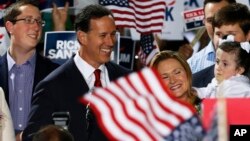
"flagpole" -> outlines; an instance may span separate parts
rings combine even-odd
[[[227,124],[227,106],[226,99],[223,95],[222,91],[220,90],[223,88],[220,88],[218,94],[217,108],[218,124],[218,141],[228,141]]]
[[[193,46],[194,48],[194,46],[199,40],[202,36],[205,31],[206,31],[205,27],[203,27],[199,29],[195,36],[195,37],[190,44],[192,48]]]

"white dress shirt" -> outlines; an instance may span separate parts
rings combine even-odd
[[[192,57],[187,60],[188,63],[190,67],[193,74],[206,68],[215,64],[215,50],[213,45],[211,41],[210,41],[208,45],[198,52],[193,55]]]
[[[74,61],[78,69],[82,75],[90,89],[93,89],[94,88],[95,76],[94,74],[95,68],[93,67],[80,57],[78,52],[77,52],[74,58]],[[103,87],[107,86],[110,82],[108,75],[108,72],[106,67],[104,64],[97,68],[101,70],[101,74],[100,76],[101,82]]]

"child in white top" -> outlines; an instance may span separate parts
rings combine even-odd
[[[8,106],[6,102],[4,93],[1,87],[0,88],[0,141],[15,141],[15,138],[13,125],[12,120]]]
[[[218,49],[216,51],[216,62],[214,71],[215,77],[212,81],[207,87],[201,88],[195,88],[196,91],[199,98],[215,98],[220,96],[218,95],[221,95],[225,97],[250,97],[250,82],[248,77],[247,76],[249,75],[250,59],[249,51],[250,47],[249,42],[239,43],[240,42],[230,41],[225,41],[220,44]]]

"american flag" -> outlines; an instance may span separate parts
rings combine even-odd
[[[139,58],[142,64],[146,66],[149,65],[149,64],[151,60],[158,51],[159,53],[159,49],[158,47],[155,39],[154,38],[153,34],[143,34],[141,35],[140,44],[140,49],[138,53]]]
[[[122,27],[135,28],[138,32],[143,33],[148,33],[161,32],[163,26],[165,9],[166,8],[166,4],[164,0],[99,0],[100,4],[105,6],[113,12],[115,18],[115,22],[117,26],[118,27]]]
[[[102,130],[110,140],[115,141],[121,140],[130,141],[157,141],[170,140],[189,141],[193,141],[198,138],[202,138],[203,132],[202,127],[197,116],[196,117],[195,111],[191,105],[175,98],[164,84],[156,71],[151,68],[143,68],[140,72],[136,72],[124,77],[122,77],[113,82],[105,88],[97,88],[91,93],[85,94],[82,99],[83,104],[91,103],[90,104],[96,116],[96,118]]]

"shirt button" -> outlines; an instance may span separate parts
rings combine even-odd
[[[21,128],[22,126],[22,124],[17,125]]]
[[[20,90],[19,89],[19,93],[22,93],[24,91]]]
[[[22,111],[24,109],[21,107],[20,106],[19,111]]]

